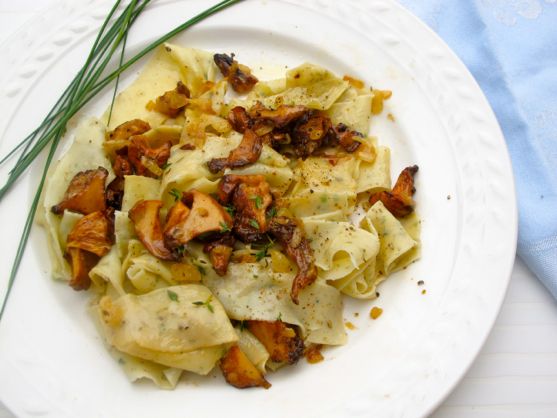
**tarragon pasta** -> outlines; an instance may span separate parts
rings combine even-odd
[[[93,290],[92,315],[110,351],[132,381],[146,377],[162,388],[174,388],[184,371],[205,375],[218,366],[228,383],[240,388],[255,386],[268,388],[267,372],[296,362],[306,351],[314,354],[323,347],[347,343],[343,320],[343,298],[375,299],[377,285],[392,273],[409,265],[420,256],[419,221],[414,211],[414,177],[418,166],[405,168],[392,188],[389,150],[368,133],[374,100],[382,99],[360,81],[347,76],[341,78],[319,66],[306,63],[287,71],[283,78],[261,82],[232,56],[167,44],[159,49],[132,85],[119,94],[110,110],[102,118],[83,121],[71,146],[49,175],[43,202],[43,220],[51,252],[53,278],[67,281],[76,290]]]

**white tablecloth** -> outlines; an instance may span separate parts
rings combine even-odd
[[[514,266],[509,289],[501,311],[489,338],[469,371],[453,392],[432,416],[433,418],[557,418],[557,303],[518,258]],[[0,44],[42,10],[54,4],[57,0],[0,0]],[[0,418],[14,418],[12,414],[0,403]],[[516,0],[501,0],[511,2]]]

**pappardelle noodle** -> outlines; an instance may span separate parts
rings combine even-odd
[[[76,290],[92,290],[91,313],[108,347],[132,381],[146,377],[162,388],[174,388],[184,371],[205,375],[218,366],[229,384],[238,387],[271,387],[266,377],[269,372],[297,362],[305,353],[311,363],[320,359],[321,347],[346,344],[347,338],[343,321],[343,297],[374,299],[378,283],[419,258],[419,221],[414,211],[414,178],[418,166],[406,167],[392,185],[389,150],[368,133],[371,117],[379,112],[391,92],[367,89],[362,81],[346,76],[342,78],[319,66],[307,63],[286,71],[282,78],[261,82],[233,56],[167,44],[159,49],[131,85],[118,95],[112,107],[102,118],[83,120],[69,149],[49,174],[43,201],[43,223],[48,236],[54,278],[66,281]]]

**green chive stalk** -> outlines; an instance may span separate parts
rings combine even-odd
[[[20,152],[21,153],[17,161],[9,173],[6,182],[0,189],[0,202],[6,194],[42,151],[50,143],[50,148],[44,165],[42,175],[22,232],[8,281],[8,286],[0,311],[0,321],[5,310],[29,237],[48,171],[60,141],[65,132],[68,121],[84,106],[102,90],[115,80],[115,86],[109,113],[110,118],[120,75],[135,63],[154,49],[174,36],[216,13],[243,0],[224,0],[185,22],[150,44],[136,55],[124,63],[124,54],[128,33],[133,24],[151,0],[132,0],[119,16],[113,18],[122,0],[117,0],[102,25],[85,63],[48,113],[42,123],[0,160],[0,167]],[[114,54],[121,45],[118,68],[101,79]]]

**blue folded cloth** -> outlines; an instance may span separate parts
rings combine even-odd
[[[399,0],[401,4],[409,9],[429,25],[459,56],[478,81],[494,110],[503,131],[513,164],[518,200],[519,220],[518,253],[532,271],[557,299],[557,0]]]

